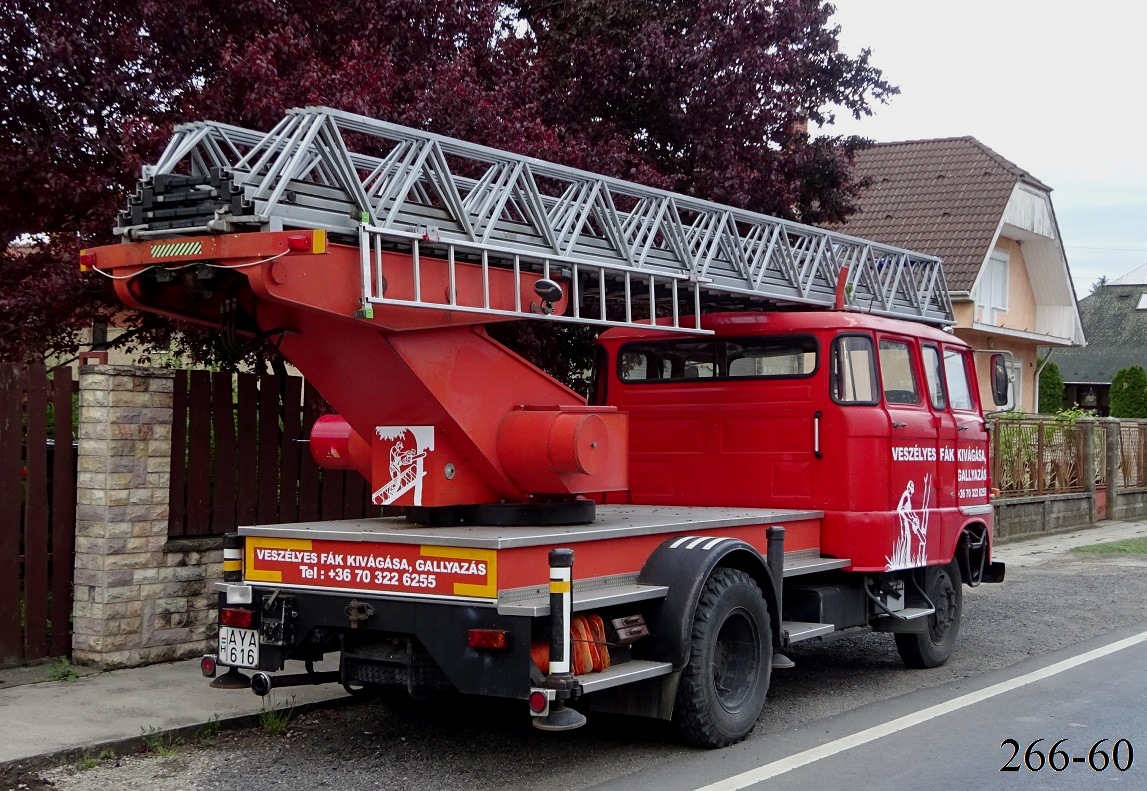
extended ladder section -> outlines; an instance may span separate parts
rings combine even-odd
[[[208,121],[180,126],[156,166],[149,166],[116,231],[129,241],[182,235],[251,230],[320,229],[361,246],[364,312],[388,303],[624,327],[657,318],[665,329],[699,331],[701,313],[723,310],[757,310],[780,306],[834,306],[839,284],[848,306],[866,312],[939,324],[953,323],[951,304],[940,259],[840,234],[326,108],[294,109],[268,134]],[[512,270],[519,286],[540,276],[562,283],[569,304],[565,311],[548,311],[549,302],[502,305],[490,295],[491,269]],[[419,287],[427,257],[448,261],[450,285],[443,293],[423,293]],[[387,268],[395,266],[394,251],[403,252],[404,279],[413,279],[414,293],[387,294]],[[455,281],[461,271],[482,283],[469,300],[459,299]]]

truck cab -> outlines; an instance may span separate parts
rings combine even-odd
[[[815,508],[825,511],[820,548],[825,556],[850,559],[849,571],[882,572],[931,565],[952,559],[963,531],[971,530],[987,551],[986,516],[989,512],[988,435],[976,389],[972,349],[952,334],[926,325],[847,311],[707,314],[701,325],[713,335],[686,338],[655,330],[613,329],[600,337],[593,402],[616,407],[630,417],[630,489],[622,497],[632,504]],[[967,579],[978,582],[978,562]]]

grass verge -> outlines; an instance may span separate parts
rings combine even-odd
[[[1147,555],[1147,537],[1143,537],[1074,547],[1072,551],[1089,554],[1128,554]]]

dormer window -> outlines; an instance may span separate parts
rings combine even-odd
[[[1008,305],[1009,267],[1009,255],[1006,250],[994,249],[982,271],[977,289],[976,304],[981,323],[993,325],[1001,324]]]

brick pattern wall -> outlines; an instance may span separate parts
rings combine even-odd
[[[205,651],[215,628],[213,582],[222,577],[222,550],[195,545],[179,547],[168,542],[173,372],[165,370],[120,366],[93,365],[80,367],[80,391],[73,658],[78,662],[107,668],[134,666],[194,656]]]

